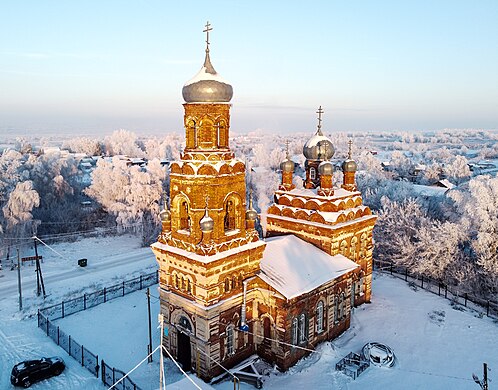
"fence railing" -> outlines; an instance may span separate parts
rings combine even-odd
[[[405,267],[396,265],[392,262],[373,260],[373,269],[379,272],[387,273],[405,281],[412,285],[423,289],[432,293],[450,300],[454,305],[458,305],[475,310],[481,314],[498,320],[498,302],[484,299],[465,293],[460,292],[457,287],[448,285],[444,283],[434,279],[412,273]]]
[[[91,293],[86,293],[82,296],[69,300],[44,308],[38,310],[38,327],[44,331],[51,339],[84,367],[98,378],[101,370],[101,380],[105,385],[110,386],[123,377],[126,374],[120,370],[110,366],[102,359],[99,367],[99,356],[93,353],[82,345],[52,322],[53,321],[99,305],[108,301],[142,289],[158,283],[158,271],[152,273],[143,275]],[[140,390],[138,386],[127,376],[115,388],[119,390]]]

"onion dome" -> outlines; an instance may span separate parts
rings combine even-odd
[[[356,172],[357,170],[357,165],[355,161],[353,160],[348,159],[343,162],[342,167],[343,172]]]
[[[163,209],[159,214],[159,215],[161,222],[169,222],[171,219],[171,212],[167,209]]]
[[[204,217],[200,220],[200,227],[202,232],[205,233],[210,232],[212,231],[214,226],[214,222],[212,218],[208,215],[208,211],[206,206]]]
[[[325,176],[332,176],[334,171],[334,167],[332,163],[329,161],[325,161],[321,163],[320,164],[318,168],[319,174]]]
[[[295,165],[293,161],[291,161],[289,157],[288,144],[287,146],[286,155],[286,159],[280,164],[280,168],[282,172],[294,172]]]
[[[186,103],[198,103],[229,102],[233,95],[233,87],[217,73],[211,63],[209,52],[209,33],[212,29],[208,22],[206,26],[207,40],[206,54],[204,64],[200,70],[191,80],[187,81],[183,87],[182,92],[183,97]]]
[[[331,159],[334,154],[335,150],[331,141],[328,137],[324,136],[321,130],[321,114],[324,112],[320,106],[317,112],[319,114],[318,119],[318,127],[317,131],[305,144],[303,148],[303,153],[307,160],[318,160],[322,161]]]
[[[356,162],[352,159],[352,142],[350,139],[348,142],[349,146],[348,153],[348,158],[343,162],[342,167],[343,172],[356,172],[357,170],[357,166]]]
[[[256,211],[253,209],[252,196],[252,191],[251,194],[249,198],[249,207],[247,211],[246,212],[246,219],[248,220],[252,220],[252,221],[256,220],[258,215]]]

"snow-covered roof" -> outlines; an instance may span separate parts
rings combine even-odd
[[[291,299],[311,291],[322,285],[355,269],[358,265],[341,254],[332,256],[310,244],[293,235],[287,235],[266,239],[266,247],[260,265],[261,272],[258,276],[288,299]]]
[[[202,66],[198,73],[191,79],[185,83],[185,86],[187,86],[200,81],[207,80],[211,80],[221,82],[219,83],[230,84],[216,72],[215,73],[211,73],[206,66]]]
[[[436,186],[418,185],[413,185],[414,190],[418,195],[423,196],[431,197],[434,196],[440,196],[444,195],[448,188]]]
[[[456,186],[447,179],[443,179],[438,181],[438,185],[439,185],[448,189],[452,189]]]

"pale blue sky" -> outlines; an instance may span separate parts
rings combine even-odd
[[[203,62],[205,39],[202,29],[207,19],[213,24],[211,52],[215,69],[234,86],[232,129],[238,133],[261,129],[270,132],[314,131],[316,125],[315,112],[318,105],[324,106],[324,130],[329,131],[370,130],[430,130],[444,128],[498,128],[498,0],[438,1],[210,1],[4,1],[0,2],[0,127],[34,131],[47,128],[79,132],[92,128],[107,133],[118,128],[147,132],[182,132],[182,85],[196,73]]]

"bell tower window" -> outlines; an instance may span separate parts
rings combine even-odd
[[[188,204],[186,201],[183,201],[180,206],[180,229],[190,231],[191,220],[190,220]]]
[[[224,224],[224,228],[225,232],[228,231],[233,230],[236,228],[236,224],[235,209],[234,204],[232,200],[229,200],[226,204],[225,209]]]

